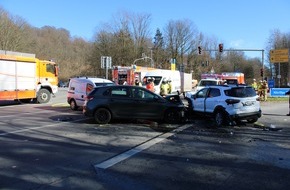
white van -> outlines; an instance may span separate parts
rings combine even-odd
[[[198,84],[196,90],[197,91],[207,86],[220,85],[221,85],[225,82],[224,81],[220,79],[211,78],[207,78],[205,79],[201,79]]]
[[[178,94],[183,93],[187,91],[191,91],[192,89],[192,76],[191,74],[178,71],[168,70],[158,69],[160,70],[150,71],[146,73],[144,78],[143,79],[143,85],[145,86],[144,82],[148,80],[147,79],[151,78],[154,79],[154,91],[156,94],[160,94],[160,87],[162,83],[163,80],[171,81],[171,94]]]
[[[111,81],[106,79],[100,78],[99,78],[78,77],[74,78],[71,78],[69,82],[67,97],[67,101],[69,105],[70,103],[70,107],[72,110],[76,110],[80,107],[82,107],[87,96],[95,87],[102,86],[110,85],[114,85],[116,84]]]

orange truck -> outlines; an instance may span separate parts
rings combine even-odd
[[[52,95],[58,91],[58,66],[55,62],[51,61],[40,60],[35,58],[35,54],[32,54],[16,52],[0,50],[0,100],[18,100],[22,102],[27,103],[32,101],[40,103],[46,103],[50,101]]]
[[[245,84],[245,82],[244,73],[238,72],[224,72],[221,74],[223,78],[223,80],[226,80],[228,84]]]
[[[114,66],[113,70],[112,71],[112,81],[116,82],[115,83],[120,85],[124,83],[124,81],[126,81],[128,85],[134,85],[136,79],[137,80],[140,82],[142,82],[142,80],[147,72],[155,70],[159,70],[157,69],[148,67],[144,67],[133,65],[131,67],[127,66]]]

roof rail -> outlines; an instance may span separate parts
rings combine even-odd
[[[10,51],[0,50],[0,54],[8,55],[17,56],[26,57],[35,58],[36,55],[34,54],[26,53],[18,52]]]

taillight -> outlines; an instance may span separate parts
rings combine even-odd
[[[91,100],[95,97],[93,96],[88,96],[86,97],[87,101]]]
[[[227,99],[224,101],[228,104],[235,104],[240,102],[240,100],[234,99]]]

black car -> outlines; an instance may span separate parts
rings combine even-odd
[[[100,124],[105,124],[109,123],[113,119],[145,119],[157,121],[162,121],[168,123],[178,123],[184,120],[185,112],[185,107],[178,95],[168,96],[165,98],[150,91],[145,88],[137,86],[119,85],[117,86],[111,86],[97,87],[88,95],[83,108],[83,113],[87,116],[94,117],[95,121]]]

